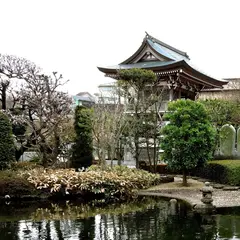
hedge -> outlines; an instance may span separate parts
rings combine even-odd
[[[205,166],[205,167],[195,169],[191,174],[197,176],[209,179],[222,184],[239,185],[240,185],[240,160],[216,160],[212,161],[209,161]]]

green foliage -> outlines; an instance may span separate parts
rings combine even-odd
[[[39,168],[42,166],[40,165],[35,162],[21,161],[23,162],[13,162],[11,165],[11,170],[17,171],[20,170],[30,170],[35,168]]]
[[[38,155],[34,155],[30,160],[29,162],[34,163],[40,163],[41,161],[41,157]]]
[[[16,197],[24,195],[35,194],[37,192],[33,184],[32,184],[23,177],[15,173],[17,172],[14,171],[7,170],[3,171],[0,171],[0,196],[10,195],[11,197],[14,196]]]
[[[9,166],[10,163],[15,160],[15,152],[14,141],[12,133],[12,127],[9,120],[7,116],[1,112],[0,113],[0,169],[3,169]]]
[[[18,123],[12,123],[12,131],[15,136],[20,136],[24,135],[27,129],[27,128],[26,124],[17,122]]]
[[[193,172],[193,174],[199,176],[216,181],[216,182],[224,184],[236,185],[240,185],[240,160],[213,160],[215,161],[210,161],[202,168],[198,168],[197,170]]]
[[[118,71],[118,85],[123,92],[124,92],[124,96],[128,98],[128,104],[127,109],[134,114],[127,116],[128,126],[125,130],[126,139],[132,139],[127,143],[132,149],[136,163],[137,168],[139,164],[139,157],[141,149],[139,146],[142,142],[140,142],[140,138],[144,139],[147,146],[147,150],[149,150],[149,138],[153,139],[155,145],[158,133],[159,133],[159,119],[158,113],[159,111],[158,106],[162,105],[159,103],[162,99],[161,97],[162,93],[162,89],[157,86],[158,80],[156,76],[153,71],[142,69],[134,68],[136,69],[122,70]],[[152,160],[149,154],[149,161],[151,166],[151,162],[156,162],[156,153]]]
[[[87,167],[91,165],[93,158],[92,152],[93,148],[92,143],[92,132],[91,123],[92,109],[89,109],[81,106],[77,106],[75,112],[75,121],[74,126],[76,134],[75,142],[72,148],[72,159],[71,157],[72,166],[75,168]]]
[[[237,102],[224,100],[218,99],[213,99],[215,100],[210,100],[200,101],[205,107],[212,123],[216,128],[220,128],[225,124],[231,124],[237,126],[240,122],[240,117],[239,119],[240,109],[240,104]]]
[[[210,118],[210,120],[214,127],[216,128],[217,132],[215,140],[215,149],[218,155],[218,153],[220,146],[220,140],[224,138],[223,134],[220,134],[220,130],[222,126],[226,124],[230,124],[236,127],[240,124],[240,106],[239,102],[234,101],[230,101],[218,99],[213,99],[215,100],[210,100],[200,101],[205,107],[207,111]],[[221,156],[216,157],[218,158]]]
[[[177,100],[169,103],[168,108],[168,112],[165,117],[170,123],[163,128],[163,132],[164,136],[162,140],[161,146],[164,151],[163,158],[167,163],[169,168],[175,170],[181,170],[186,171],[196,167],[197,165],[204,164],[211,156],[211,152],[214,144],[214,140],[215,132],[213,128],[210,123],[207,113],[203,105],[200,103],[189,100]]]
[[[157,79],[156,75],[153,72],[153,71],[143,69],[135,68],[134,69],[124,70],[120,70],[118,73],[120,81],[118,81],[118,85],[124,88],[128,88],[130,84],[134,89],[141,90],[142,90],[146,88],[146,84],[153,84]]]

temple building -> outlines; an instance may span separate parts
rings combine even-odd
[[[169,92],[168,97],[168,101],[170,101],[181,98],[186,98],[194,100],[198,98],[200,92],[214,89],[222,89],[224,84],[228,84],[228,81],[222,81],[209,76],[199,70],[191,65],[189,57],[186,52],[181,51],[153,37],[147,33],[141,45],[135,53],[127,59],[118,65],[106,67],[98,67],[99,70],[109,77],[116,79],[118,70],[123,69],[141,68],[143,69],[152,70],[157,75],[160,85],[164,86],[168,86]]]
[[[119,76],[118,71],[128,69],[139,68],[153,71],[156,75],[158,80],[157,85],[159,88],[166,89],[166,95],[165,92],[161,102],[161,107],[157,110],[160,115],[166,113],[168,102],[178,99],[189,99],[194,100],[199,98],[201,91],[206,95],[208,90],[212,93],[214,88],[217,91],[221,90],[228,82],[228,80],[219,80],[209,76],[193,66],[190,62],[190,59],[186,52],[181,51],[153,37],[147,33],[141,45],[136,52],[127,59],[119,64],[114,66],[104,67],[98,67],[99,70],[105,74],[105,76],[118,80]],[[142,149],[138,161],[145,161],[149,155],[156,156],[155,152],[156,148],[153,147],[150,152],[146,150],[146,144],[142,143],[138,146]],[[126,165],[134,165],[136,162],[128,145],[124,145],[124,162],[130,162],[132,163]],[[126,113],[132,113],[130,98],[125,97],[125,105]],[[161,149],[158,150],[159,156],[161,153]],[[142,138],[140,142],[144,142]]]
[[[219,99],[231,101],[239,101],[240,99],[240,78],[226,78],[228,79],[223,79],[229,82],[221,88],[207,89],[200,92],[199,99],[204,99],[202,100],[211,99]]]

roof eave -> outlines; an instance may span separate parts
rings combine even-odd
[[[146,39],[145,37],[141,45],[136,52],[127,59],[119,64],[119,65],[122,64],[127,64],[131,62],[144,48],[147,43]]]
[[[191,70],[189,71],[193,72],[202,79],[205,79],[215,87],[221,87],[222,89],[223,85],[224,85],[228,83],[228,81],[224,81],[217,79],[216,79],[205,74],[197,70],[191,66],[184,60],[181,61],[181,62],[186,69]]]

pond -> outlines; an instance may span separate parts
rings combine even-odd
[[[240,239],[240,213],[227,213],[210,216],[201,216],[194,214],[184,203],[178,203],[176,208],[170,208],[168,200],[153,198],[143,198],[132,203],[126,203],[110,205],[106,207],[101,207],[98,202],[90,205],[85,205],[81,203],[66,202],[62,203],[37,203],[31,204],[27,203],[17,204],[6,204],[0,208],[0,239],[8,240],[27,239],[35,240],[36,239],[59,240],[67,239],[108,240],[132,240],[137,239],[148,240],[159,239],[163,240],[194,239]]]

